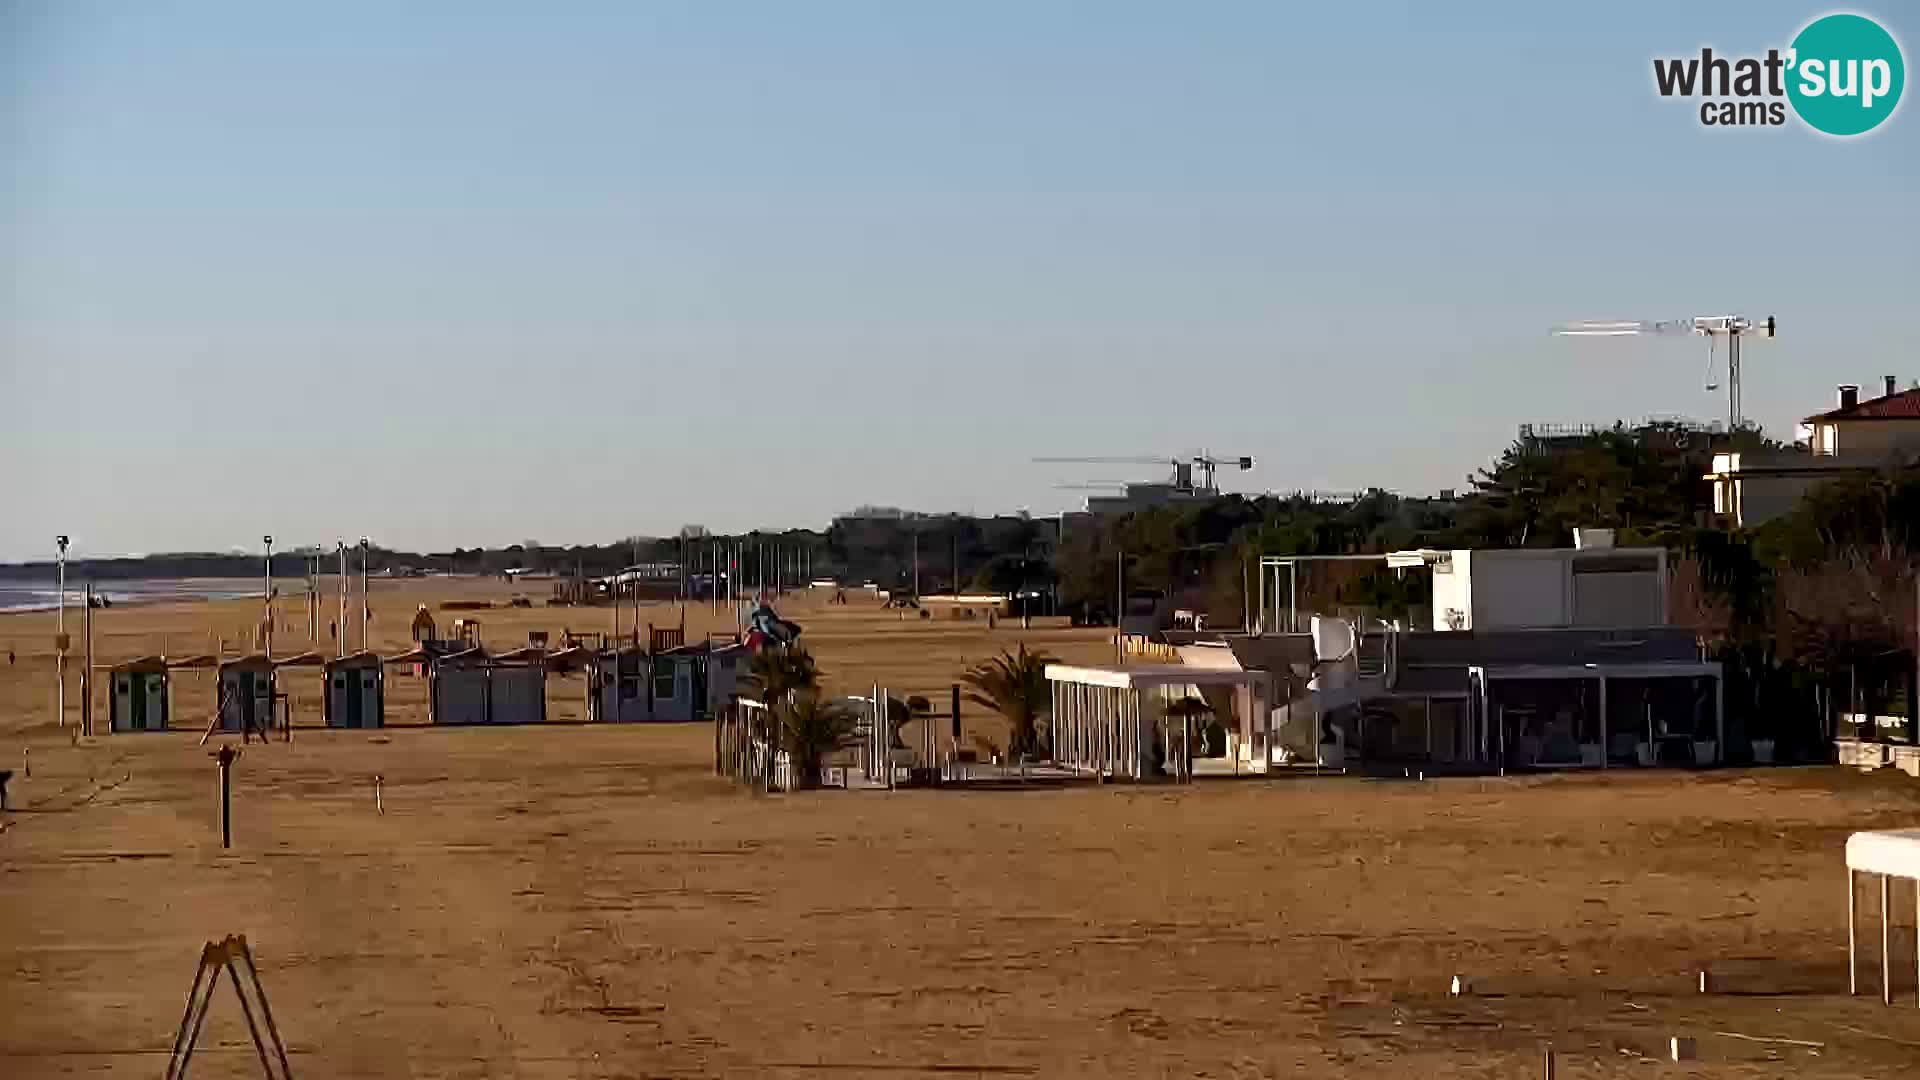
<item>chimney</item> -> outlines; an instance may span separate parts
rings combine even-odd
[[[1897,377],[1892,375],[1884,376],[1885,396],[1893,396],[1897,391]]]
[[[1839,384],[1838,389],[1838,406],[1840,410],[1851,410],[1858,406],[1859,386],[1855,384]]]

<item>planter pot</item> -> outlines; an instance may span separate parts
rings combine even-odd
[[[1334,742],[1320,744],[1321,765],[1331,768],[1344,768],[1345,763],[1344,745]]]
[[[1654,762],[1654,749],[1651,743],[1641,742],[1635,745],[1635,759],[1640,767],[1651,767]]]
[[[1715,764],[1717,760],[1717,742],[1713,740],[1697,740],[1693,742],[1694,760],[1695,765],[1708,765]]]
[[[1751,747],[1754,764],[1772,764],[1775,759],[1775,741],[1768,739],[1757,739],[1752,741]]]
[[[1580,756],[1581,764],[1586,767],[1600,767],[1603,762],[1603,750],[1600,744],[1596,743],[1580,745]]]

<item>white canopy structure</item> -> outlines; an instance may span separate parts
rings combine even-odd
[[[1112,667],[1088,667],[1052,664],[1044,672],[1052,687],[1051,748],[1057,764],[1098,776],[1142,780],[1155,776],[1156,742],[1162,770],[1179,779],[1190,779],[1193,774],[1193,716],[1167,714],[1174,693],[1209,688],[1247,692],[1247,707],[1234,709],[1240,716],[1218,716],[1223,725],[1239,731],[1238,745],[1230,751],[1238,764],[1244,748],[1254,745],[1253,721],[1259,717],[1264,727],[1268,711],[1267,672],[1213,669],[1171,664]],[[1265,771],[1264,759],[1253,771]]]
[[[1881,960],[1881,983],[1883,1003],[1891,1004],[1890,908],[1893,878],[1905,878],[1916,883],[1916,912],[1920,912],[1920,828],[1910,829],[1858,832],[1851,835],[1846,846],[1849,888],[1849,995],[1858,993],[1856,927],[1857,874],[1866,873],[1879,875],[1880,884]],[[1920,972],[1920,944],[1916,944],[1916,970]]]

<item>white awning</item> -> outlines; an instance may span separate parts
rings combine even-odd
[[[1920,829],[1892,830],[1855,832],[1849,838],[1846,845],[1846,858],[1849,869],[1920,880]]]
[[[1124,667],[1084,667],[1068,665],[1049,664],[1044,672],[1048,681],[1128,689],[1140,689],[1164,686],[1236,686],[1263,684],[1270,678],[1266,672],[1215,669],[1177,665],[1144,665]]]

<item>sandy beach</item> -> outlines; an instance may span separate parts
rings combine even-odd
[[[1846,995],[1843,842],[1848,831],[1920,821],[1920,787],[1833,769],[1646,773],[1408,782],[1331,778],[1001,792],[746,794],[713,777],[704,726],[425,729],[413,680],[390,680],[394,727],[379,732],[318,729],[317,674],[295,674],[295,740],[247,748],[236,768],[235,848],[222,852],[213,824],[212,767],[197,740],[211,697],[190,673],[175,688],[179,732],[71,741],[51,717],[51,614],[0,615],[0,642],[17,656],[0,674],[0,759],[17,771],[30,748],[33,776],[17,776],[0,840],[0,1076],[152,1076],[161,1069],[204,940],[242,932],[252,941],[298,1076],[386,1077],[845,1076],[1535,1077],[1548,1044],[1563,1076],[1893,1077],[1920,1068],[1920,1009],[1913,1008],[1912,897],[1896,892],[1896,1008]],[[1068,659],[1099,660],[1111,649],[1102,632],[899,618],[871,603],[843,608],[801,598],[785,604],[833,682],[939,694],[968,662],[1021,639]],[[95,613],[99,661],[246,637],[257,602],[146,605]],[[499,581],[375,582],[374,645],[398,650],[417,604],[512,597]],[[611,610],[532,607],[478,611],[489,644],[515,646],[530,629],[605,630]],[[236,1007],[218,1000],[194,1076],[257,1075]],[[1656,1064],[1672,1034],[1697,1038],[1699,1062]],[[305,648],[303,607],[282,601],[281,640]],[[689,630],[719,629],[725,618],[692,607]],[[1454,973],[1473,979],[1473,997],[1447,994]],[[1696,993],[1700,969],[1711,969],[1721,993]],[[519,587],[538,606],[546,585]]]

